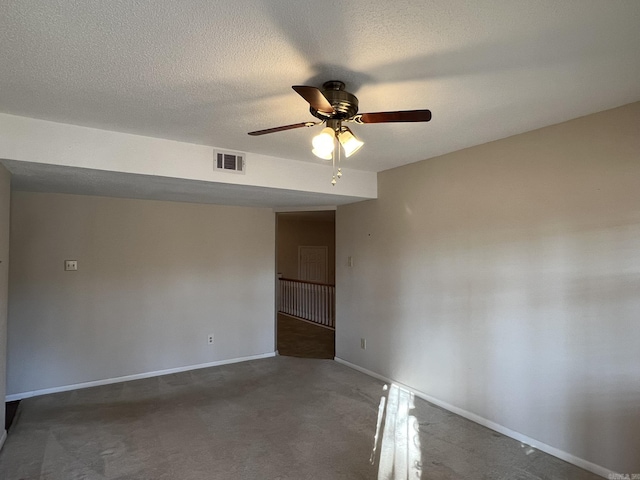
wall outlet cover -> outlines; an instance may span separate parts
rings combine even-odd
[[[77,260],[65,260],[64,266],[64,270],[67,271],[77,271],[78,267],[77,262]]]

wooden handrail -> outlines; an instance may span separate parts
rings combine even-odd
[[[293,279],[281,277],[282,278],[278,278],[278,280],[283,280],[307,284],[318,285],[335,287],[335,285],[333,284],[324,283],[308,281]]]

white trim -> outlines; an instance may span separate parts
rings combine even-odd
[[[20,400],[36,396],[62,392],[123,382],[154,377],[193,370],[224,365],[259,359],[274,357],[277,354],[273,352],[218,361],[180,367],[137,374],[75,384],[13,394],[6,396],[6,402]]]
[[[588,471],[606,478],[611,478],[616,474],[613,471],[548,445],[470,412],[454,406],[446,402],[437,399],[423,392],[347,361],[338,357],[334,357],[334,360],[339,363],[385,382],[393,383],[412,392],[418,397],[433,404],[504,435],[512,438],[558,458]]]
[[[6,440],[7,436],[7,431],[3,429],[2,431],[2,435],[0,437],[0,450],[1,450]]]

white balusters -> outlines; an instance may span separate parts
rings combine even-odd
[[[287,314],[292,315],[331,328],[335,328],[335,307],[334,303],[335,295],[335,287],[332,285],[322,284],[286,279],[278,279],[278,311]]]

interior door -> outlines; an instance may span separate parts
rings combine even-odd
[[[298,246],[298,280],[320,283],[328,283],[328,246]]]

